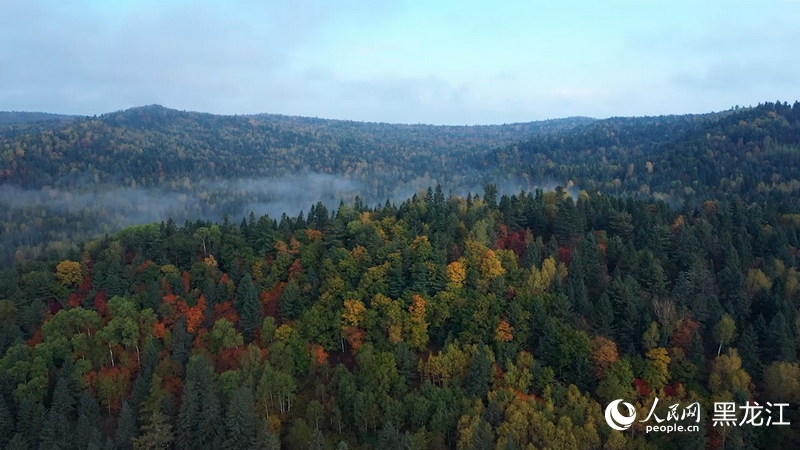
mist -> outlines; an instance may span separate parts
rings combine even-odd
[[[225,217],[237,222],[253,213],[257,218],[266,215],[278,221],[284,215],[294,218],[302,212],[307,213],[311,206],[321,202],[330,211],[335,211],[341,202],[352,203],[358,196],[364,204],[371,206],[383,205],[387,201],[398,204],[418,194],[424,195],[427,188],[442,184],[445,195],[483,195],[485,183],[492,182],[498,187],[498,195],[512,195],[524,190],[530,192],[536,189],[549,190],[564,184],[551,180],[533,182],[528,179],[474,179],[455,186],[425,175],[402,183],[392,183],[390,190],[381,173],[375,173],[369,182],[356,180],[340,175],[316,173],[304,173],[298,175],[274,178],[240,178],[232,180],[201,180],[191,185],[168,188],[140,188],[84,185],[82,189],[66,190],[47,187],[39,189],[24,189],[9,185],[0,185],[0,214],[5,214],[5,221],[17,228],[7,227],[0,235],[0,264],[8,263],[25,248],[24,257],[34,257],[48,250],[62,251],[80,241],[114,233],[128,226],[173,220],[179,224],[189,221],[203,220],[221,222]],[[578,189],[570,188],[568,192],[575,198]]]

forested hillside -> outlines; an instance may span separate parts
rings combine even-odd
[[[800,339],[800,106],[777,102],[715,114],[594,120],[582,118],[486,127],[450,127],[364,123],[281,116],[217,116],[149,106],[88,118],[12,115],[0,129],[3,269],[0,282],[0,449],[147,448],[434,449],[616,449],[773,448],[799,441],[800,367],[796,358]],[[623,433],[608,428],[602,410],[613,399],[626,399],[644,418],[657,397],[662,418],[671,404],[702,404],[700,431],[671,434],[647,433],[640,421]],[[786,402],[789,427],[718,427],[709,422],[714,402]],[[550,183],[564,188],[532,189]]]
[[[449,170],[455,165],[470,161],[474,151],[483,150],[526,139],[538,133],[561,130],[588,123],[592,119],[576,118],[508,125],[467,127],[381,124],[313,119],[268,115],[246,116],[225,116],[177,111],[155,105],[42,127],[40,123],[30,126],[30,132],[20,135],[19,127],[7,129],[14,136],[0,141],[3,159],[0,181],[24,188],[80,188],[87,183],[134,187],[155,187],[164,183],[203,179],[226,180],[241,177],[274,177],[294,174],[300,171],[337,174],[360,179],[380,175],[382,183],[390,188],[397,183],[410,181],[426,174],[459,183],[470,174]],[[366,194],[385,196],[386,188]]]
[[[75,116],[37,112],[5,111],[0,111],[0,125],[25,124],[29,124],[41,122],[49,122],[66,121],[80,118],[79,116]]]
[[[750,108],[736,108],[725,112],[699,115],[604,119],[575,118],[508,125],[467,127],[365,123],[273,115],[223,116],[172,110],[158,106],[141,107],[94,117],[41,119],[39,113],[4,113],[18,123],[0,126],[0,205],[4,210],[0,240],[0,263],[29,260],[48,252],[63,252],[80,240],[118,231],[122,226],[168,220],[221,220],[226,214],[237,219],[250,213],[294,216],[307,205],[322,201],[330,209],[357,196],[368,205],[383,204],[387,199],[402,201],[421,189],[438,184],[459,195],[478,191],[487,183],[496,183],[503,193],[560,186],[638,198],[663,200],[676,207],[712,199],[773,200],[793,209],[799,207],[800,103],[766,103]]]
[[[222,219],[225,213],[238,218],[251,212],[279,216],[283,211],[291,215],[320,200],[333,208],[342,200],[353,200],[356,195],[374,205],[389,198],[400,200],[439,182],[458,193],[477,189],[493,177],[488,169],[476,163],[477,158],[493,148],[526,139],[535,134],[558,131],[590,123],[591,119],[577,118],[509,125],[460,127],[363,123],[270,115],[246,116],[227,116],[175,111],[155,105],[63,122],[38,122],[0,127],[0,207],[4,210],[0,243],[0,263],[25,260],[49,251],[62,251],[80,240],[120,230],[122,226],[168,220]]]
[[[481,196],[447,198],[440,187],[406,201],[375,208],[352,202],[330,211],[321,202],[298,218],[251,217],[241,222],[191,222],[180,228],[173,221],[127,228],[107,238],[85,244],[64,258],[18,264],[3,273],[0,289],[0,448],[339,449],[623,449],[792,448],[800,440],[798,343],[800,339],[800,215],[785,213],[777,203],[712,200],[674,210],[665,203],[581,192],[573,198],[563,189],[500,196],[491,184]],[[624,433],[608,428],[602,410],[611,399],[627,399],[645,417],[656,396],[662,400],[656,413],[665,418],[668,404],[701,402],[700,432],[646,435],[640,422]],[[714,401],[748,401],[791,403],[784,414],[791,426],[712,427],[710,409]]]
[[[516,174],[533,178],[546,177],[573,183],[580,188],[636,197],[662,199],[678,205],[686,200],[697,201],[737,197],[749,200],[773,199],[800,207],[800,103],[768,103],[752,108],[738,109],[717,115],[657,117],[653,118],[614,118],[595,122],[573,131],[540,136],[526,142],[499,150],[487,156],[487,164],[496,165]]]

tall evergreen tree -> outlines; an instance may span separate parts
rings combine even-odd
[[[762,365],[760,359],[758,337],[753,324],[748,324],[738,338],[737,347],[742,363],[743,368],[752,378],[760,378],[762,370]]]
[[[34,449],[37,447],[30,447],[27,439],[23,435],[23,434],[18,432],[13,435],[10,439],[5,449],[8,450],[25,450]]]
[[[34,395],[29,393],[22,400],[18,409],[16,424],[17,424],[17,432],[23,436],[29,448],[35,449],[39,447],[41,433],[43,428],[46,412],[44,405],[38,401]]]
[[[5,400],[1,394],[0,396],[0,448],[4,448],[12,438],[14,434],[15,425],[13,416],[10,411]]]
[[[476,354],[470,362],[467,374],[465,389],[469,395],[479,398],[485,398],[489,391],[491,385],[493,369],[488,347],[485,345],[480,345]]]
[[[133,445],[133,440],[138,434],[138,430],[136,418],[136,413],[128,402],[123,402],[114,437],[114,443],[115,447],[121,450],[131,450]]]
[[[772,360],[790,362],[796,362],[796,349],[793,337],[790,329],[783,313],[779,312],[772,320],[769,327],[769,340],[772,351]]]
[[[258,291],[255,285],[253,284],[251,275],[248,273],[243,276],[239,284],[237,292],[237,300],[235,305],[239,314],[241,328],[247,341],[252,341],[255,331],[262,323],[264,315],[263,308],[258,296]]]
[[[222,428],[222,406],[215,372],[206,357],[200,355],[192,357],[188,365],[178,417],[176,433],[176,447],[180,449],[212,449],[217,447],[224,432]]]
[[[597,332],[602,335],[610,337],[614,337],[614,309],[608,294],[603,292],[594,307],[594,314],[592,315]]]
[[[235,449],[254,449],[256,442],[256,438],[258,426],[258,421],[254,406],[254,401],[252,391],[247,386],[243,386],[235,391],[229,405],[225,418],[225,428],[227,437],[223,445],[224,448]]]
[[[299,286],[295,280],[291,280],[285,286],[279,298],[279,311],[281,319],[285,322],[294,320],[298,318],[301,310],[301,291]]]
[[[75,429],[75,445],[79,448],[87,448],[99,432],[98,425],[100,421],[100,411],[98,403],[88,391],[83,391],[79,398],[78,409],[78,417]]]

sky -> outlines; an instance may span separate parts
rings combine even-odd
[[[270,113],[377,122],[448,124],[456,125],[510,123],[574,116],[604,117],[699,113],[780,100],[792,103],[800,98],[800,0],[582,0],[546,1],[406,0],[0,0],[0,110],[31,111],[93,115],[154,103],[177,109],[226,114]]]

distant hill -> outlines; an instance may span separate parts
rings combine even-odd
[[[357,179],[372,179],[379,175],[387,181],[368,194],[384,198],[391,191],[380,187],[411,181],[426,174],[433,181],[458,184],[463,179],[473,179],[468,162],[478,153],[525,139],[541,133],[560,131],[592,123],[593,119],[575,118],[506,125],[476,126],[441,126],[382,124],[301,118],[272,115],[244,116],[226,116],[180,111],[152,105],[103,115],[96,118],[82,118],[23,133],[18,129],[0,139],[0,148],[6,149],[0,165],[0,182],[27,188],[54,187],[78,187],[90,175],[92,183],[152,187],[184,179],[279,176],[305,171],[340,174]]]
[[[0,126],[0,210],[6,211],[1,223],[0,264],[22,249],[22,255],[35,255],[48,248],[66,248],[79,238],[117,231],[123,225],[167,220],[219,220],[227,215],[237,220],[250,214],[293,215],[320,201],[332,208],[341,201],[359,200],[371,205],[405,199],[439,183],[447,193],[481,192],[489,182],[498,185],[500,194],[563,185],[574,194],[581,190],[638,198],[664,200],[674,206],[737,197],[746,201],[776,200],[784,210],[800,210],[800,104],[775,103],[714,113],[652,117],[618,117],[601,120],[580,117],[515,124],[479,126],[444,126],[371,123],[266,114],[230,116],[181,111],[152,105],[91,117],[50,120]]]
[[[569,182],[582,189],[640,197],[653,197],[678,202],[688,199],[716,199],[736,196],[751,200],[768,197],[778,200],[787,200],[796,205],[800,203],[800,114],[800,103],[789,104],[776,102],[714,114],[632,118],[613,118],[596,121],[583,127],[535,137],[522,143],[507,146],[488,153],[484,163],[523,177],[548,177]]]
[[[30,112],[8,111],[0,111],[0,125],[19,124],[24,124],[47,121],[60,121],[76,119],[81,116],[64,115],[39,112]]]

